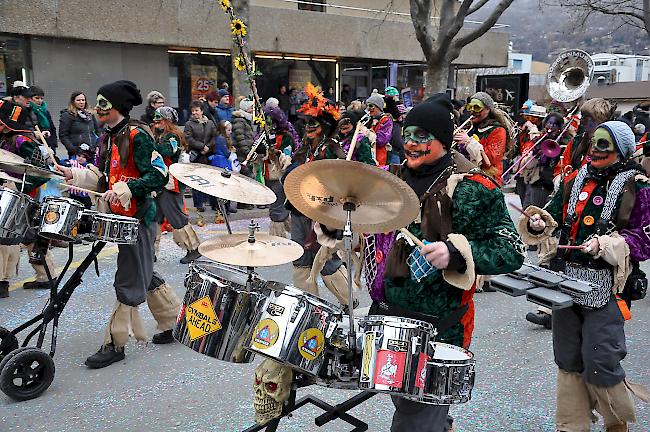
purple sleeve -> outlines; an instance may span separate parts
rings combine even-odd
[[[627,227],[619,232],[625,239],[629,247],[631,259],[641,262],[650,259],[650,187],[643,187],[637,190],[635,204],[630,217]]]
[[[384,147],[388,143],[389,143],[392,135],[393,125],[393,120],[389,117],[387,121],[380,126],[376,132],[376,147]]]
[[[384,284],[384,276],[386,268],[386,262],[395,240],[395,232],[391,232],[386,234],[375,234],[375,253],[377,265],[376,274],[375,278],[369,286],[370,297],[374,300],[379,301],[385,301]]]

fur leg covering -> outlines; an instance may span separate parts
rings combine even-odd
[[[586,386],[592,399],[595,403],[595,408],[603,417],[607,430],[627,430],[627,423],[632,423],[636,422],[635,410],[631,395],[624,380],[612,387],[598,387],[586,382]]]
[[[17,275],[18,266],[20,255],[20,245],[0,245],[0,281],[7,281]]]
[[[309,285],[307,281],[310,275],[311,267],[299,267],[293,266],[293,286],[297,288],[301,289],[315,295],[318,295],[318,286],[314,284],[315,285]]]
[[[325,285],[336,297],[340,304],[344,305],[348,305],[348,287],[347,270],[344,266],[340,266],[333,274],[326,276],[321,276]],[[356,298],[356,292],[353,291],[354,300]]]
[[[36,282],[47,282],[48,280],[47,274],[45,270],[45,266],[36,264],[31,264],[36,274]],[[51,250],[48,250],[45,256],[45,260],[52,277],[53,278],[57,277],[56,271],[52,256]],[[28,253],[31,253],[34,244],[27,246]]]
[[[198,249],[200,241],[196,233],[190,224],[186,224],[183,228],[173,230],[173,238],[176,244],[183,249],[192,251]]]
[[[147,291],[147,304],[157,323],[157,329],[161,331],[165,331],[175,328],[176,322],[181,305],[180,299],[166,282],[162,281],[155,289]]]
[[[275,236],[286,238],[290,238],[290,235],[287,229],[286,221],[282,222],[277,222],[271,221],[270,224],[269,229],[269,233],[270,235]]]
[[[122,349],[128,341],[130,334],[133,334],[137,341],[146,341],[148,337],[146,332],[137,307],[128,306],[117,301],[111,315],[104,336],[104,346],[112,342],[117,349]]]

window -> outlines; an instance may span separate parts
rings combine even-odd
[[[513,62],[513,68],[516,70],[522,70],[523,64],[523,60],[519,59],[514,59]]]
[[[298,1],[298,10],[304,10],[318,12],[326,12],[326,0],[308,0],[304,1]]]

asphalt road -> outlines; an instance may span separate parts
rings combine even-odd
[[[107,246],[100,259],[100,277],[88,270],[61,318],[56,356],[56,375],[52,386],[38,399],[17,403],[0,393],[0,432],[164,431],[229,432],[240,431],[253,424],[252,390],[253,370],[259,359],[248,365],[226,363],[198,354],[178,343],[163,346],[129,343],[126,360],[100,370],[89,370],[83,364],[86,357],[99,349],[106,320],[114,303],[112,281],[115,268],[116,246]],[[499,293],[480,293],[475,296],[477,314],[472,349],[476,356],[476,383],[471,402],[451,408],[458,431],[553,431],[556,368],[552,359],[551,333],[525,321],[524,315],[536,307],[521,298],[512,298]],[[624,363],[630,380],[650,387],[650,337],[650,299],[634,303],[633,319],[626,324],[628,355]],[[20,276],[12,286],[11,298],[0,300],[0,326],[13,328],[40,311],[48,297],[45,291],[26,291],[17,287],[34,274],[23,258]],[[179,296],[184,296],[183,279],[188,267],[177,263],[182,254],[166,234],[156,268],[175,289]],[[369,431],[388,431],[393,406],[387,396],[378,395],[350,412],[370,424]],[[321,428],[314,426],[313,419],[322,411],[307,406],[281,422],[280,431],[346,431],[352,429],[341,421],[334,421]],[[357,392],[332,390],[314,386],[300,391],[299,396],[310,393],[334,404],[353,396]],[[291,265],[260,270],[265,279],[291,283]],[[638,420],[632,431],[650,431],[650,407],[636,400]],[[156,326],[145,305],[140,309],[149,333],[153,334]],[[204,239],[224,229],[210,224],[197,230]],[[56,252],[57,266],[64,263],[66,251],[59,248]],[[75,261],[82,259],[88,247],[79,247],[75,253]],[[233,222],[235,230],[245,230],[246,220]],[[321,288],[322,295],[333,302],[333,296]],[[369,306],[369,298],[364,294],[361,306]],[[648,273],[650,267],[647,263],[643,266]]]

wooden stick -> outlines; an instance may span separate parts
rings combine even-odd
[[[401,232],[413,241],[418,247],[422,248],[425,246],[423,242],[408,230],[409,229],[404,228],[400,228],[400,232]]]
[[[64,183],[59,184],[60,187],[66,188],[69,190],[74,190],[83,192],[100,197],[104,195],[103,194],[99,192],[87,189],[74,186]]]
[[[40,138],[42,143],[45,147],[48,153],[52,159],[52,163],[56,166],[56,161],[55,156],[52,150],[47,143],[43,135],[43,134],[38,125],[36,125],[35,128],[38,133],[38,135]]]
[[[531,218],[531,215],[525,211],[525,210],[514,204],[510,203],[509,204],[510,206],[516,210],[529,219]]]
[[[558,245],[557,248],[560,249],[585,249],[585,247],[581,245]]]
[[[349,161],[351,160],[353,155],[353,151],[354,151],[361,126],[361,121],[359,121],[356,126],[349,149],[347,155],[346,160]]]

